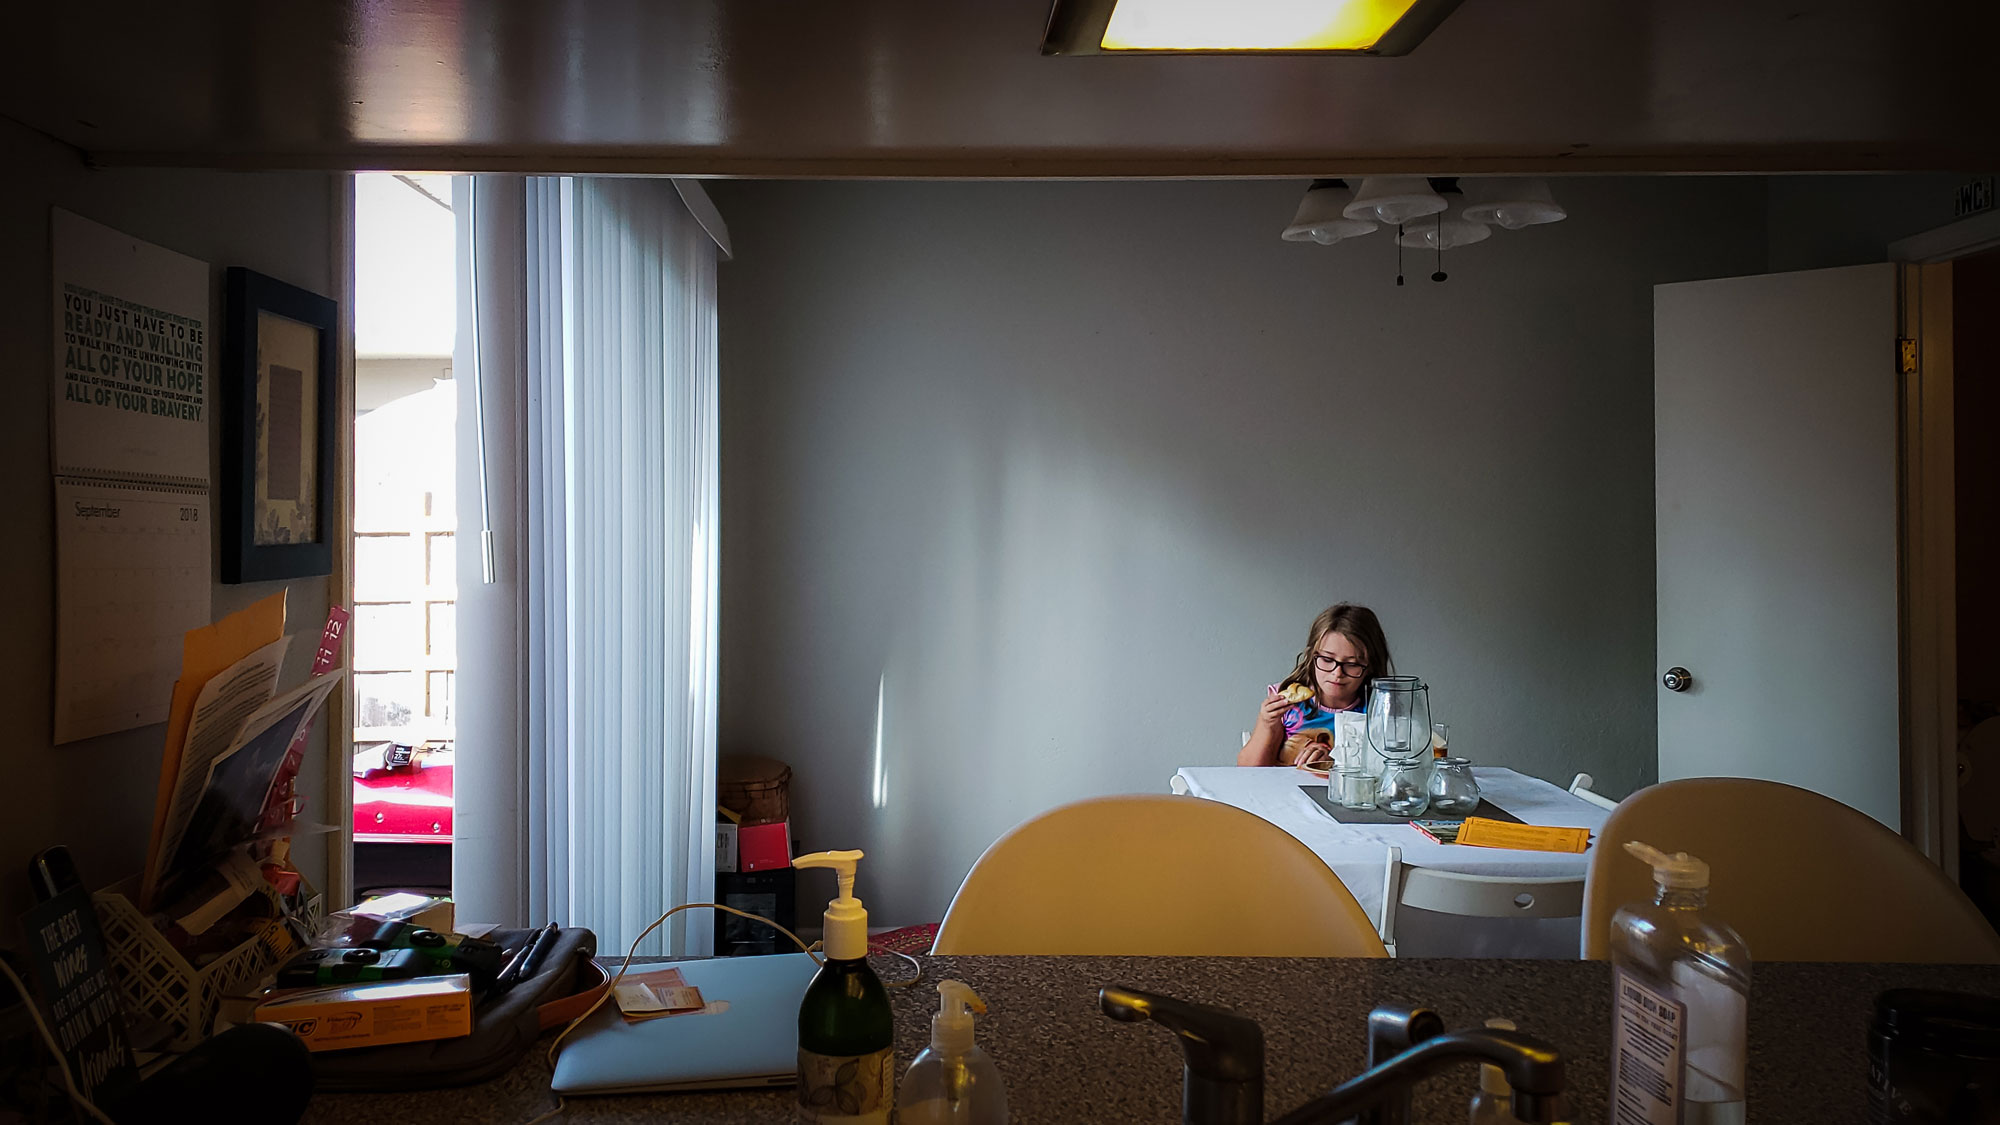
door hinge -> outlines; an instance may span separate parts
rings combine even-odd
[[[1899,338],[1897,342],[1899,371],[1902,374],[1915,374],[1918,370],[1918,358],[1917,341],[1912,338]]]

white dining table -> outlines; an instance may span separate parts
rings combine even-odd
[[[1408,824],[1354,824],[1338,822],[1301,790],[1325,781],[1293,767],[1182,767],[1178,772],[1190,795],[1230,804],[1265,819],[1301,841],[1336,873],[1378,928],[1385,903],[1385,867],[1390,847],[1401,848],[1403,864],[1471,874],[1511,877],[1583,877],[1590,854],[1556,853],[1440,844]],[[1580,919],[1462,918],[1403,907],[1396,912],[1396,936],[1399,956],[1577,958],[1580,950]],[[1548,782],[1503,767],[1475,766],[1472,771],[1485,799],[1528,824],[1587,828],[1596,834],[1609,813]]]

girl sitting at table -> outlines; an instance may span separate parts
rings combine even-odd
[[[1240,751],[1237,764],[1245,766],[1291,765],[1304,754],[1308,761],[1326,756],[1338,712],[1365,710],[1365,692],[1370,681],[1391,672],[1393,664],[1385,637],[1376,615],[1368,608],[1343,602],[1325,609],[1312,621],[1306,648],[1299,654],[1293,671],[1282,682],[1270,686],[1249,738]]]

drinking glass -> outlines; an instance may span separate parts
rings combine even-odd
[[[1351,809],[1371,809],[1375,807],[1377,776],[1371,768],[1350,766],[1339,770],[1334,775],[1338,799],[1343,807]]]
[[[1422,758],[1389,761],[1385,767],[1376,797],[1377,808],[1399,817],[1419,817],[1430,807],[1429,774],[1429,762]]]
[[[1428,789],[1431,809],[1438,812],[1456,814],[1469,813],[1477,807],[1482,799],[1480,788],[1472,775],[1470,759],[1462,757],[1445,757],[1434,762]]]

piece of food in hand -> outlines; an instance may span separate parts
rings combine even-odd
[[[1281,697],[1289,703],[1295,704],[1304,702],[1312,697],[1313,691],[1309,686],[1294,683],[1286,686],[1280,693]]]

